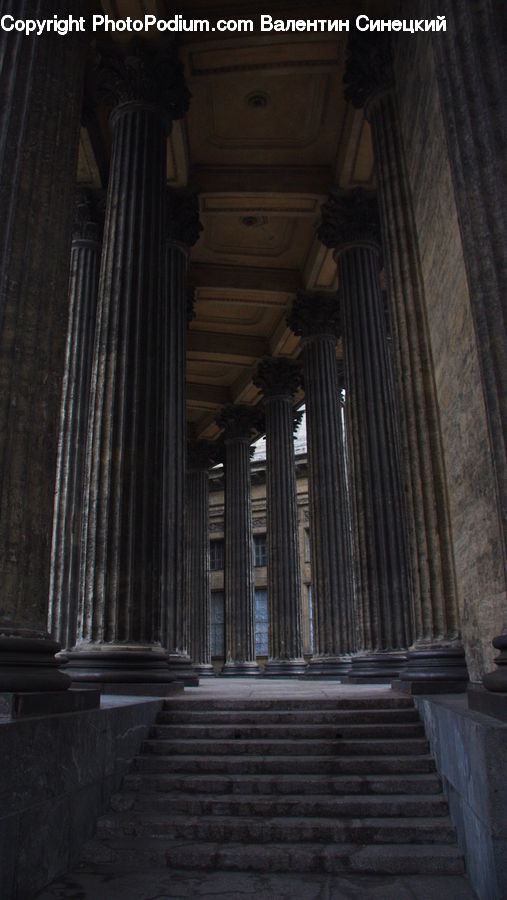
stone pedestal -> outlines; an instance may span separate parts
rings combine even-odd
[[[190,99],[175,55],[111,48],[104,52],[97,73],[98,87],[106,103],[113,107],[111,122],[113,137],[105,220],[93,366],[85,485],[78,638],[65,669],[74,681],[158,684],[171,681],[175,676],[169,671],[162,612],[164,563],[161,547],[161,525],[164,520],[165,445],[162,438],[166,403],[160,373],[164,335],[161,329],[166,303],[162,288],[165,184],[166,180],[166,138],[173,119],[182,117]]]
[[[346,674],[350,669],[350,653],[354,650],[353,585],[347,528],[343,454],[343,437],[339,413],[340,400],[337,376],[336,349],[340,315],[336,295],[298,293],[287,321],[295,333],[302,336],[302,354],[305,392],[309,477],[309,500],[312,573],[313,653],[306,672],[309,677],[332,677]]]
[[[255,623],[253,557],[250,470],[250,442],[258,420],[258,412],[250,407],[238,405],[225,407],[217,419],[217,424],[224,429],[225,458],[225,662],[221,674],[225,676],[257,676],[260,672],[255,655]]]
[[[48,630],[64,648],[73,647],[76,641],[81,541],[82,499],[91,375],[101,246],[101,215],[99,208],[100,199],[87,190],[79,189],[76,196],[71,256],[67,337],[60,417],[60,425],[56,477],[48,616]]]
[[[406,688],[440,690],[446,680],[466,688],[467,674],[463,648],[460,642],[456,591],[445,489],[445,478],[438,412],[425,307],[424,287],[417,248],[418,244],[401,134],[393,89],[390,42],[388,35],[356,35],[350,37],[345,78],[345,97],[357,108],[364,107],[372,132],[384,262],[388,280],[393,346],[398,378],[404,493],[407,518],[414,640],[409,652],[407,667],[399,674]]]
[[[163,421],[163,494],[162,507],[163,523],[160,536],[162,567],[162,640],[169,652],[169,669],[189,686],[198,684],[189,653],[189,625],[187,613],[185,563],[185,481],[186,459],[186,337],[189,318],[187,269],[189,249],[197,242],[202,227],[200,222],[197,196],[188,190],[168,190],[165,214],[165,241],[164,301],[161,311],[160,328],[161,354],[160,383],[164,406]]]
[[[81,102],[87,36],[74,33],[63,37],[49,32],[36,38],[14,31],[0,35],[0,307],[0,467],[2,482],[0,505],[0,692],[65,691],[71,680],[59,671],[55,655],[60,646],[47,635],[47,613],[50,573],[50,556],[59,414],[65,350],[72,209],[77,164]],[[34,3],[8,0],[2,4],[2,14],[22,19],[34,16]],[[57,0],[48,0],[43,11],[47,18],[67,16],[69,6]]]
[[[354,515],[360,648],[368,654],[368,670],[376,665],[370,654],[379,653],[379,675],[385,675],[384,654],[402,651],[411,643],[410,610],[411,595],[407,561],[406,528],[400,477],[400,453],[386,312],[379,279],[380,265],[376,203],[357,192],[347,196],[332,194],[323,208],[319,237],[326,246],[334,248],[339,272],[346,388],[350,423],[351,477],[354,502]]]
[[[493,639],[492,643],[494,647],[500,651],[499,656],[494,660],[499,669],[483,676],[483,685],[489,691],[507,694],[507,631]]]
[[[214,677],[216,673],[211,661],[210,612],[210,556],[209,533],[209,480],[208,471],[214,460],[214,446],[206,441],[194,441],[188,443],[187,458],[186,493],[187,502],[186,535],[187,604],[189,625],[190,652],[194,670],[199,677],[208,676]]]
[[[293,397],[301,381],[300,366],[286,358],[263,360],[253,381],[262,391],[264,398],[266,437],[266,461],[267,553],[269,629],[268,633],[269,651],[263,676],[285,677],[302,675],[306,669],[303,653],[301,616],[301,584],[299,554],[296,477],[294,451],[294,426]]]

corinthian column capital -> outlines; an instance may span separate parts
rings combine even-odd
[[[265,400],[281,397],[292,399],[301,383],[301,370],[298,363],[283,357],[278,358],[264,358],[259,365],[253,382],[261,391]]]
[[[169,131],[173,121],[182,118],[188,109],[191,96],[184,79],[183,67],[178,58],[175,46],[161,52],[155,52],[139,45],[133,45],[125,51],[118,46],[111,45],[100,49],[96,63],[97,95],[100,100],[113,109],[131,103],[158,108],[163,112]]]
[[[327,335],[337,340],[341,332],[341,312],[337,294],[327,293],[313,293],[298,291],[292,305],[292,309],[287,318],[287,323],[295,334],[304,338],[309,338],[321,335]]]
[[[204,440],[187,441],[187,471],[206,471],[217,462],[217,444]]]
[[[224,430],[224,439],[226,443],[230,441],[239,440],[245,440],[249,442],[253,436],[259,429],[262,415],[260,409],[239,404],[230,404],[222,409],[216,420],[218,426]]]
[[[373,96],[391,88],[393,83],[392,64],[392,54],[389,36],[381,33],[375,35],[369,34],[353,33],[349,39],[347,49],[347,56],[345,73],[343,78],[345,99],[358,109],[364,107]]]
[[[73,241],[83,240],[84,241],[99,242],[101,239],[104,221],[105,211],[105,196],[103,192],[93,192],[86,188],[77,188],[74,204],[74,214],[72,232]]]
[[[354,245],[374,245],[378,248],[380,244],[380,228],[377,203],[375,199],[366,195],[363,190],[357,189],[348,194],[331,193],[328,199],[321,209],[321,221],[318,231],[318,238],[327,248],[332,248],[339,253]]]

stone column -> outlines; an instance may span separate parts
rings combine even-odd
[[[345,97],[357,108],[364,107],[372,134],[385,267],[388,280],[394,352],[397,365],[403,457],[402,462],[408,528],[413,609],[414,643],[409,652],[407,666],[400,674],[400,683],[425,692],[445,686],[446,691],[465,688],[467,679],[464,651],[459,638],[458,610],[445,489],[445,477],[438,411],[426,315],[424,289],[418,252],[418,243],[393,83],[389,37],[357,34],[349,40],[349,53],[345,76]]]
[[[360,644],[361,655],[353,662],[352,677],[366,680],[395,677],[406,658],[402,653],[410,642],[410,606],[411,598],[406,545],[406,525],[402,499],[398,437],[387,339],[386,318],[379,278],[380,266],[376,202],[356,192],[349,196],[332,195],[323,207],[319,237],[325,245],[335,249],[343,309],[343,340],[347,396],[352,424],[353,490],[355,494],[355,516]]]
[[[507,228],[505,148],[507,143],[507,113],[505,101],[505,87],[507,76],[505,7],[483,0],[473,2],[444,0],[437,14],[446,16],[447,28],[444,41],[439,41],[436,34],[432,40],[436,63],[441,105],[470,295],[470,300],[480,367],[496,485],[498,512],[499,562],[503,567],[505,591],[507,587],[507,303]],[[484,684],[488,689],[507,691],[507,668],[503,666],[485,677]],[[507,640],[507,625],[505,619],[497,624],[504,632],[493,639],[493,645],[504,652],[500,658],[504,663]],[[428,0],[425,6],[433,15],[437,2]]]
[[[99,199],[88,190],[79,188],[76,199],[71,255],[67,335],[60,415],[60,428],[57,463],[49,596],[48,630],[64,649],[73,647],[76,640],[82,510],[82,495],[87,431],[91,368],[96,314],[101,245],[101,215],[98,207]]]
[[[255,654],[255,613],[250,465],[250,442],[258,421],[259,412],[251,407],[240,405],[231,405],[224,408],[217,419],[217,424],[224,429],[225,461],[225,640],[226,659],[221,675],[238,676],[259,675],[259,669]]]
[[[353,583],[347,533],[343,455],[343,436],[339,412],[340,403],[337,376],[336,348],[340,325],[339,306],[335,295],[298,293],[287,322],[296,334],[302,336],[302,352],[305,394],[309,475],[309,498],[312,583],[313,636],[314,652],[306,673],[310,676],[346,675],[350,670],[350,653],[355,649],[353,614]]]
[[[159,383],[164,412],[163,423],[163,485],[161,543],[162,575],[162,639],[169,652],[169,668],[187,685],[197,683],[190,656],[186,596],[185,565],[185,479],[186,457],[186,336],[189,319],[193,314],[193,307],[189,303],[187,273],[189,249],[198,240],[202,226],[200,222],[197,195],[187,190],[167,190],[165,255],[164,302],[161,310],[160,331],[161,366]]]
[[[263,674],[267,676],[298,676],[304,673],[306,666],[303,655],[301,612],[301,584],[298,531],[296,474],[295,470],[293,397],[301,381],[300,365],[284,358],[262,360],[253,382],[262,391],[264,399],[266,434],[266,454],[267,556],[269,627],[269,655]]]
[[[58,441],[58,424],[65,349],[72,214],[79,139],[80,112],[87,37],[75,32],[65,38],[53,33],[28,38],[16,31],[0,34],[0,288],[0,691],[62,691],[70,684],[68,677],[59,671],[55,655],[60,645],[48,637],[47,623],[55,470]],[[2,14],[11,14],[16,19],[40,15],[38,3],[8,0],[2,4]],[[45,17],[68,15],[68,4],[50,0],[44,6]]]
[[[211,661],[210,616],[210,554],[209,531],[209,467],[214,463],[214,445],[206,441],[190,441],[188,445],[187,459],[186,496],[187,513],[186,520],[187,602],[189,625],[189,641],[190,653],[196,673],[200,676],[215,676],[215,671]]]
[[[188,107],[189,95],[183,80],[182,69],[174,54],[110,49],[101,59],[97,74],[98,86],[105,102],[111,105],[112,149],[103,242],[93,368],[85,485],[78,635],[75,649],[69,655],[68,673],[76,680],[96,682],[162,684],[171,680],[161,623],[162,564],[160,538],[163,515],[164,454],[163,431],[165,401],[160,379],[165,298],[162,289],[164,204],[166,177],[166,138],[173,119],[182,117]]]

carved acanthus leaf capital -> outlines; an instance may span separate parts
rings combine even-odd
[[[187,467],[188,471],[205,471],[218,462],[217,444],[204,440],[187,441]]]
[[[251,440],[255,433],[261,432],[263,427],[263,417],[262,412],[259,408],[246,406],[241,404],[231,404],[224,407],[217,417],[216,421],[218,426],[224,430],[224,441],[237,440]]]
[[[97,242],[101,240],[104,221],[105,209],[105,195],[103,191],[97,192],[93,192],[89,189],[83,188],[78,188],[75,195],[74,210],[72,233],[73,240],[87,240]]]
[[[253,379],[253,383],[261,390],[265,399],[275,396],[284,396],[288,398],[292,398],[301,384],[301,368],[297,362],[283,357],[277,358],[266,358],[262,360]]]
[[[185,83],[183,67],[178,58],[176,48],[173,46],[163,51],[154,51],[136,44],[124,50],[115,45],[109,45],[99,50],[96,69],[97,98],[107,105],[114,108],[127,103],[138,103],[159,107],[166,115],[169,122],[182,118],[189,107],[191,95]]]
[[[389,36],[383,33],[371,34],[356,32],[350,35],[348,43],[346,67],[343,82],[345,86],[344,96],[355,108],[362,108],[373,95],[379,91],[389,89],[393,83],[391,46]]]
[[[187,188],[181,189],[168,189],[167,193],[166,216],[166,237],[168,241],[180,243],[191,248],[198,240],[203,227],[199,219],[199,202],[197,192]]]
[[[327,201],[321,208],[321,222],[318,228],[318,238],[327,247],[338,250],[345,245],[368,242],[380,245],[380,226],[377,203],[375,199],[366,195],[363,190],[357,189],[347,194],[331,193]]]
[[[302,291],[298,291],[292,306],[291,312],[287,317],[287,324],[297,336],[308,337],[314,335],[329,334],[338,338],[341,332],[341,312],[337,295],[330,293],[309,293]]]

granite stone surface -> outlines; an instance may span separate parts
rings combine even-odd
[[[69,869],[79,858],[84,841],[91,836],[98,817],[105,809],[112,793],[118,789],[123,776],[163,703],[162,699],[125,697],[103,697],[101,709],[0,723],[0,895],[3,900],[31,900],[37,891]]]
[[[502,900],[507,894],[507,819],[505,813],[507,806],[507,725],[492,717],[470,710],[465,695],[436,698],[416,698],[415,702],[423,719],[425,727],[449,803],[451,817],[457,830],[459,844],[466,857],[467,871],[472,884],[479,896],[485,900]]]

